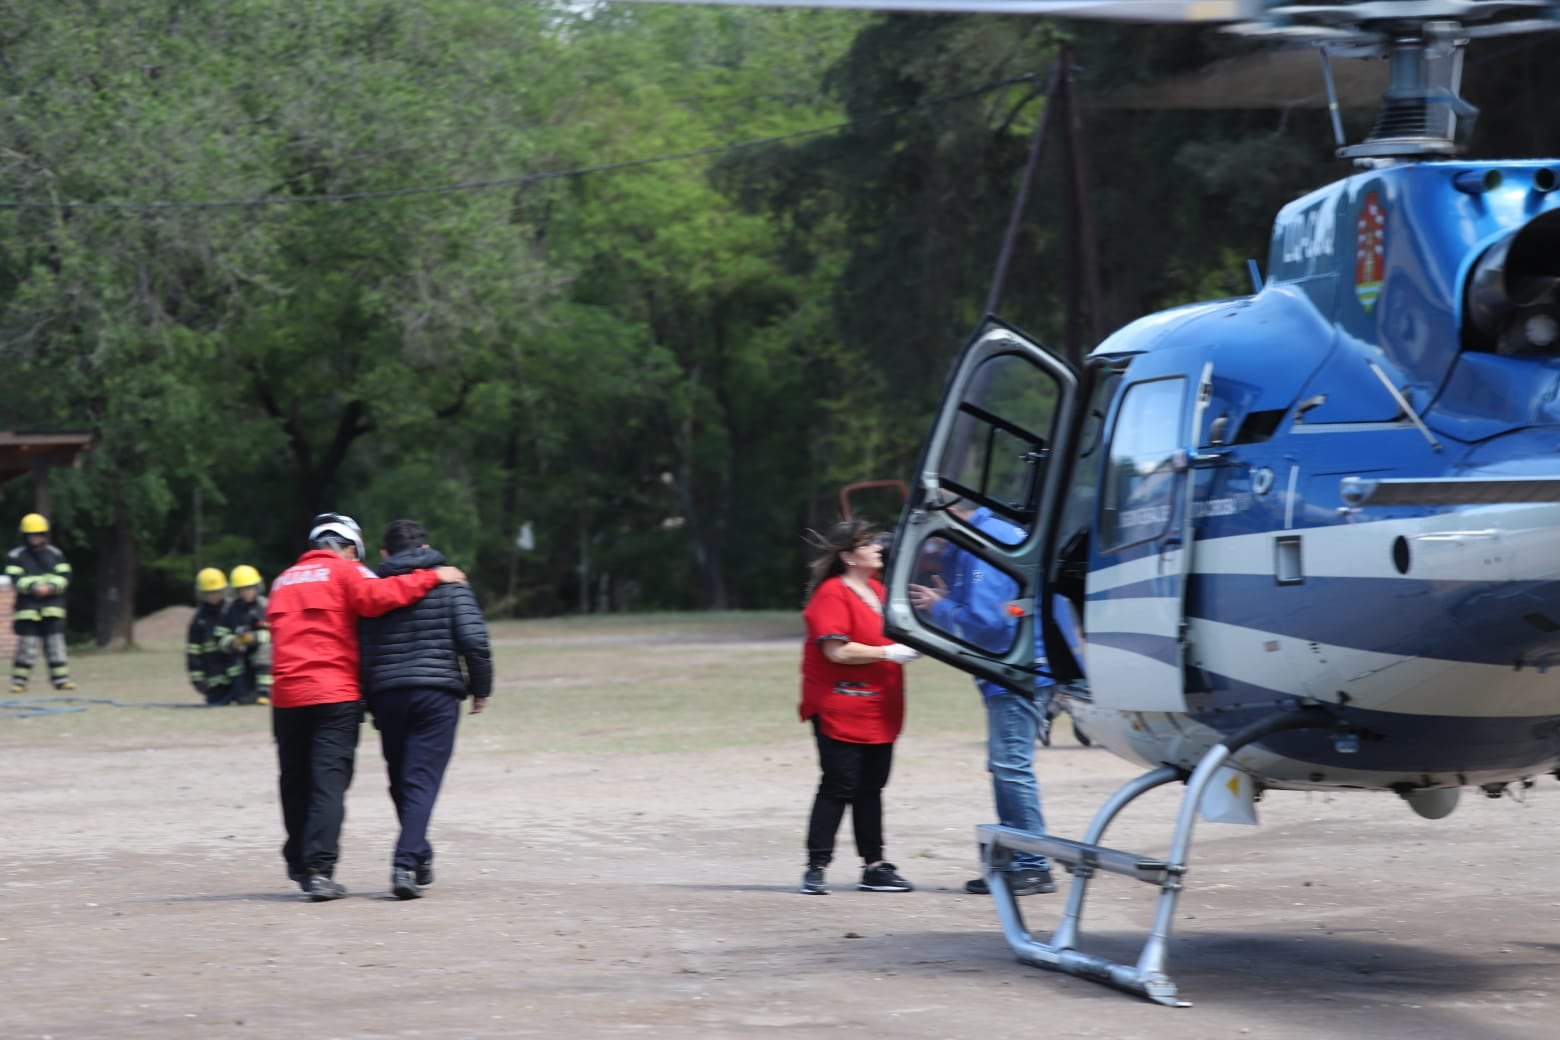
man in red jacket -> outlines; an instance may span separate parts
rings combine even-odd
[[[338,514],[317,515],[309,533],[311,549],[274,581],[266,615],[273,642],[272,716],[280,769],[280,794],[287,839],[282,851],[290,877],[316,902],[342,898],[347,889],[333,879],[344,812],[345,793],[351,781],[363,709],[360,692],[357,620],[411,605],[441,582],[465,582],[462,571],[449,565],[381,580],[361,563],[364,549],[360,527],[352,518]]]

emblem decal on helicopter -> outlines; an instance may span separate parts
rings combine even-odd
[[[1380,294],[1384,264],[1385,211],[1376,192],[1366,194],[1356,224],[1355,293],[1365,311],[1371,312]]]

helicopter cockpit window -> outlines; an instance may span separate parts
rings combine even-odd
[[[1183,409],[1186,396],[1185,379],[1175,378],[1137,384],[1128,388],[1120,406],[1110,448],[1100,501],[1099,534],[1101,547],[1119,548],[1160,537],[1169,527],[1177,484],[1171,460],[1182,447]]]
[[[975,373],[937,467],[942,486],[972,510],[983,507],[1008,522],[996,539],[1006,544],[1018,544],[1033,527],[1035,500],[1045,471],[1058,397],[1054,383],[1020,355],[1000,354],[985,361]]]

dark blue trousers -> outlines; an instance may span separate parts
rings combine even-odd
[[[454,745],[461,702],[455,695],[440,690],[399,690],[376,694],[370,702],[388,771],[389,789],[401,827],[393,858],[394,868],[412,870],[433,860],[433,851],[427,837],[431,815]]]

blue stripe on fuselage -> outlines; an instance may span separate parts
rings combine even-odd
[[[1177,640],[1171,637],[1131,632],[1108,631],[1088,633],[1088,641],[1090,645],[1110,647],[1134,653],[1150,659],[1174,666],[1181,664]]]
[[[1192,574],[1187,599],[1189,616],[1307,641],[1381,653],[1485,664],[1539,666],[1560,665],[1560,581],[1465,582],[1396,578],[1307,577],[1303,585],[1278,586],[1270,575]],[[1089,600],[1128,599],[1163,594],[1159,581],[1151,580],[1089,594]]]
[[[1542,768],[1560,753],[1560,715],[1529,717],[1480,717],[1421,715],[1363,709],[1350,705],[1326,704],[1329,711],[1364,734],[1355,752],[1339,751],[1330,732],[1304,731],[1277,734],[1260,742],[1263,749],[1316,767],[1320,783],[1329,768],[1392,773],[1453,775],[1509,771],[1515,773]],[[1212,689],[1187,694],[1188,714],[1197,721],[1227,735],[1298,702],[1292,695],[1194,669],[1192,675],[1204,678]]]

